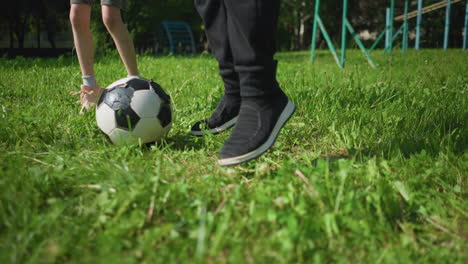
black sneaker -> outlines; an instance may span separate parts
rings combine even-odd
[[[236,165],[256,158],[268,150],[274,143],[281,129],[290,118],[295,111],[295,106],[287,97],[281,92],[275,95],[264,98],[259,98],[251,97],[243,98],[238,121],[233,131],[222,147],[219,156],[218,164],[222,166]]]
[[[240,107],[241,103],[241,98],[236,96],[229,97],[229,99],[225,96],[223,96],[214,112],[210,118],[199,121],[193,125],[191,129],[190,134],[194,136],[202,136],[206,133],[217,134],[227,130],[236,124],[238,117]]]

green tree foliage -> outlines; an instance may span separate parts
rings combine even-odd
[[[156,1],[148,0],[127,0],[128,5],[126,10],[122,12],[124,21],[126,23],[134,41],[135,46],[138,52],[152,51],[155,45],[160,22],[166,20],[177,20],[189,23],[197,36],[201,35],[201,20],[193,6],[193,0],[160,0]],[[100,12],[100,8],[93,8],[92,15],[92,30],[98,52],[105,52],[113,49],[114,45],[110,36],[102,23]]]
[[[201,20],[194,7],[193,0],[128,0],[128,8],[123,14],[124,19],[133,38],[138,52],[153,50],[155,44],[160,22],[164,20],[177,20],[184,21],[190,24],[194,33],[200,52],[208,47]],[[8,29],[11,41],[10,47],[16,46],[23,47],[25,32],[31,32],[46,31],[52,47],[54,47],[55,32],[64,30],[69,27],[68,15],[69,9],[69,1],[57,0],[16,0],[5,2],[0,10],[0,22],[4,28]],[[297,50],[306,49],[310,46],[315,0],[281,0],[281,6],[280,17],[278,23],[278,47],[282,50]],[[390,4],[390,0],[377,1],[373,0],[349,0],[348,18],[358,32],[364,30],[376,33],[383,31],[385,24],[385,10]],[[442,47],[445,15],[445,8],[423,15],[422,47]],[[322,0],[320,14],[334,42],[339,42],[341,36],[342,10],[342,0]],[[96,2],[92,12],[92,30],[98,52],[113,50],[113,43],[102,22],[100,6]],[[464,14],[464,1],[452,5],[450,40],[450,47],[459,47],[461,43]],[[395,16],[402,14],[404,9],[404,0],[396,0]],[[411,0],[409,8],[411,12],[416,9],[417,1]],[[410,23],[410,32],[414,31],[415,23],[414,18]],[[325,45],[323,39],[319,37],[319,47]],[[395,29],[396,31],[402,22],[396,22]],[[432,3],[425,0],[425,5]]]
[[[13,48],[16,40],[18,48],[24,48],[24,40],[26,32],[33,32],[38,33],[41,31],[46,31],[52,47],[55,47],[54,38],[55,33],[65,27],[63,23],[67,15],[68,5],[68,1],[58,0],[37,0],[33,1],[23,0],[17,0],[13,1],[5,1],[0,9],[0,23],[5,24],[9,30],[10,40],[10,48]]]
[[[135,42],[136,47],[140,50],[151,49],[155,42],[160,22],[166,20],[174,20],[187,22],[191,25],[194,32],[198,37],[202,33],[201,20],[194,7],[193,0],[160,0],[156,1],[148,0],[129,0],[130,5],[124,16]]]
[[[27,4],[27,0],[18,0],[14,1],[7,1],[4,4],[4,8],[0,8],[1,15],[0,16],[8,25],[10,36],[10,47],[13,47],[14,40],[17,40],[18,44],[18,47],[22,48],[24,44],[25,33],[30,22],[30,15],[32,12],[31,6]]]
[[[287,50],[292,49],[294,50],[303,48],[307,42],[306,38],[310,38],[310,34],[306,34],[310,31],[310,21],[313,16],[314,5],[314,1],[296,0],[285,0],[281,2],[281,6],[279,22],[279,28],[278,33],[280,41],[280,48]]]

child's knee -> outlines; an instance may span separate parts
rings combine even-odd
[[[120,11],[121,10],[112,8],[111,9],[104,11],[104,8],[103,11],[102,16],[103,22],[106,27],[109,31],[112,31],[121,26],[122,23]]]
[[[82,5],[73,5],[70,9],[69,18],[71,23],[73,27],[80,27],[89,24],[89,7]]]

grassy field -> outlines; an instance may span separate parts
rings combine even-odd
[[[467,263],[468,259],[468,176],[468,52],[426,50],[401,56],[397,51],[392,60],[380,51],[373,53],[379,68],[371,69],[358,51],[350,51],[346,70],[339,69],[328,52],[320,51],[315,65],[309,65],[307,52],[277,54],[280,61],[278,78],[285,91],[298,106],[297,112],[283,130],[273,149],[260,158],[242,166],[223,168],[216,165],[217,154],[228,134],[198,138],[190,137],[187,132],[193,122],[210,114],[222,92],[215,61],[208,56],[186,58],[139,56],[140,72],[161,84],[172,97],[176,120],[166,143],[148,148],[110,145],[96,126],[94,112],[79,116],[79,107],[69,92],[77,90],[81,80],[76,58],[40,59],[0,59],[0,263],[117,263],[161,263],[372,263]],[[96,73],[101,84],[106,85],[124,76],[124,69],[117,56],[97,58]]]

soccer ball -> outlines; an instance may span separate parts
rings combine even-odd
[[[149,143],[158,142],[167,135],[172,125],[172,110],[170,98],[158,84],[153,81],[137,77],[127,77],[111,84],[105,89],[96,106],[96,116],[97,124],[101,131],[108,136],[111,141],[115,144],[132,143]]]

